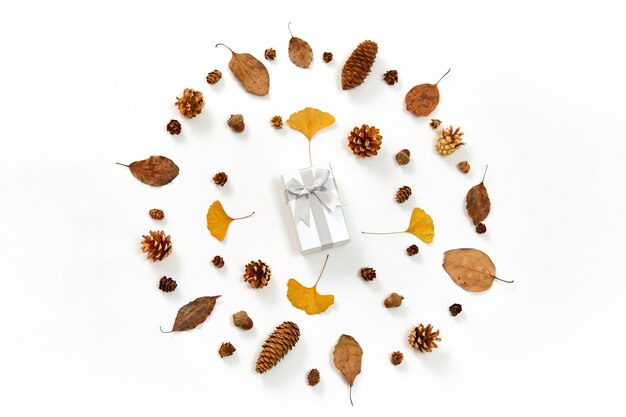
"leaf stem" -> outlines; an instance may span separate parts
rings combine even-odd
[[[293,35],[290,29],[291,22],[289,22],[288,25],[288,29],[291,36],[293,39]]]
[[[163,333],[167,334],[168,333],[172,333],[173,331],[174,330],[170,331],[163,331],[161,327],[162,326],[159,326],[159,330]]]
[[[495,276],[493,276],[493,278],[502,282],[509,283],[514,283],[514,280],[509,281],[501,279]]]
[[[349,390],[349,397],[351,404],[351,406],[354,406],[352,399],[351,394],[352,385],[350,385]]]
[[[363,231],[360,233],[364,234],[368,234],[381,235],[396,234],[403,233],[406,231],[388,232],[367,232]]]
[[[221,46],[219,45],[226,47],[228,49],[229,49],[230,52],[234,54],[234,53],[231,48],[226,45],[222,43],[218,43],[214,46],[216,47]]]
[[[327,262],[329,258],[329,254],[327,254],[326,258],[321,271],[317,280],[314,286],[315,287],[317,286],[321,278],[327,264]]]
[[[308,143],[309,156],[310,164],[311,168],[313,166],[312,162],[311,149],[311,140],[309,140]]]
[[[484,179],[485,179],[488,168],[488,163],[485,168],[484,173],[482,178],[481,183],[484,183]]]
[[[241,217],[237,218],[233,218],[232,220],[234,221],[235,220],[239,220],[248,218],[255,214],[254,210],[252,213],[246,216]]]
[[[117,162],[115,163],[117,164],[125,167],[129,167],[130,166]]]
[[[449,68],[447,72],[439,79],[435,85],[437,86],[440,81],[451,71],[451,68]]]

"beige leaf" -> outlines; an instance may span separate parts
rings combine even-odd
[[[356,377],[361,371],[361,365],[363,352],[357,341],[351,336],[343,334],[336,345],[333,354],[334,364],[337,369],[342,373],[350,387],[350,401],[352,405],[351,390]]]
[[[232,54],[229,64],[229,68],[235,77],[239,80],[242,85],[249,93],[261,96],[268,95],[270,82],[269,73],[263,63],[248,53],[237,53],[233,51],[226,45],[220,43],[215,46],[223,45],[230,50]]]

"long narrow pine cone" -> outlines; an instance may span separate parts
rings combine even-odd
[[[223,267],[225,263],[223,258],[221,256],[217,255],[212,259],[212,261],[213,265],[218,269]]]
[[[369,126],[367,124],[363,124],[360,128],[355,126],[348,137],[348,145],[355,155],[358,155],[362,157],[370,157],[378,154],[378,150],[381,148],[382,142],[382,135],[379,134],[379,129],[374,126]]]
[[[256,362],[256,372],[262,374],[266,372],[277,364],[295,345],[298,341],[300,336],[300,331],[298,325],[292,322],[288,321],[279,325],[266,340]]]
[[[188,118],[192,118],[200,114],[203,108],[205,102],[204,101],[203,94],[199,91],[194,90],[189,88],[185,88],[182,97],[177,97],[177,100],[175,104],[178,107],[180,114]]]
[[[360,273],[362,278],[367,281],[373,281],[376,277],[376,270],[370,267],[364,267],[363,269],[362,267]]]
[[[213,70],[207,74],[206,79],[208,83],[208,84],[213,85],[217,83],[222,77],[222,73],[218,70]]]
[[[378,47],[376,43],[367,39],[356,47],[344,65],[342,69],[341,79],[342,89],[347,90],[354,88],[362,84],[369,74],[376,58]]]
[[[320,373],[318,369],[314,368],[307,373],[307,379],[308,385],[313,386],[317,385],[319,383],[320,379]]]
[[[465,144],[462,142],[464,133],[460,131],[460,127],[457,127],[456,130],[451,126],[448,128],[444,128],[441,132],[439,137],[435,145],[435,150],[440,154],[444,156],[451,154]]]
[[[403,186],[398,189],[398,190],[396,194],[396,202],[399,203],[403,203],[411,196],[412,192],[411,188],[407,186]]]
[[[271,276],[271,270],[269,266],[265,263],[259,259],[258,261],[252,261],[245,266],[244,279],[251,287],[256,289],[264,287],[269,283]]]
[[[160,279],[159,284],[159,289],[165,292],[170,292],[174,291],[177,287],[177,285],[176,281],[171,278],[164,276]]]
[[[148,235],[142,235],[143,239],[141,249],[143,253],[147,253],[147,259],[151,259],[153,261],[161,261],[171,253],[172,249],[171,237],[162,231],[150,231]]]
[[[421,352],[431,352],[433,348],[437,348],[439,346],[434,342],[442,340],[439,337],[439,330],[433,333],[432,325],[428,324],[425,328],[420,322],[417,327],[413,328],[408,337],[408,342],[410,346],[417,350]]]

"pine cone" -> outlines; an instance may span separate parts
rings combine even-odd
[[[373,126],[371,127],[363,123],[361,127],[354,127],[348,138],[348,145],[355,155],[358,155],[362,157],[370,157],[378,154],[378,150],[381,148],[382,142],[382,137],[379,133],[379,129]]]
[[[162,220],[164,217],[164,213],[162,210],[154,208],[154,209],[149,210],[149,214],[152,219],[157,220]]]
[[[200,91],[196,91],[189,88],[185,88],[183,95],[180,99],[178,96],[175,105],[178,107],[180,114],[188,118],[192,118],[200,114],[204,105],[204,100],[203,95]]]
[[[411,196],[412,192],[411,188],[407,186],[403,186],[398,189],[398,190],[396,194],[396,202],[398,203],[402,203],[404,202]]]
[[[425,328],[420,322],[417,327],[413,328],[408,337],[408,341],[410,346],[421,352],[431,352],[433,348],[437,348],[438,347],[435,341],[442,341],[439,337],[439,329],[435,332],[432,331],[432,325],[428,324]]]
[[[213,181],[216,185],[223,186],[227,182],[228,178],[227,174],[223,172],[219,172],[212,177]]]
[[[253,322],[252,320],[245,311],[240,311],[232,315],[233,319],[233,323],[235,326],[244,330],[248,330],[252,328],[253,326]]]
[[[265,59],[270,60],[274,60],[276,57],[276,51],[272,48],[270,48],[265,50]]]
[[[389,308],[398,307],[402,304],[402,299],[403,301],[404,297],[394,292],[394,293],[390,294],[384,301],[385,308]]]
[[[320,380],[320,374],[319,372],[315,367],[308,372],[307,377],[308,384],[311,386],[314,386],[318,384]]]
[[[256,289],[264,287],[269,283],[271,276],[271,270],[268,265],[259,259],[258,261],[252,261],[245,266],[244,280],[249,283],[251,287]]]
[[[479,223],[476,227],[475,229],[478,234],[484,234],[487,230],[486,225],[483,223]]]
[[[342,68],[341,81],[343,90],[348,90],[356,87],[362,84],[369,74],[376,58],[378,47],[376,43],[370,40],[366,40],[357,46]]]
[[[395,155],[395,159],[398,164],[401,165],[405,165],[409,163],[410,161],[410,151],[407,149],[403,149]]]
[[[407,248],[406,251],[408,256],[413,256],[419,253],[419,249],[417,245],[413,244]]]
[[[299,327],[295,323],[288,321],[279,325],[266,340],[258,357],[256,364],[256,372],[262,374],[266,372],[277,364],[295,345],[299,341],[300,333]]]
[[[166,129],[171,135],[178,135],[181,133],[182,129],[180,122],[176,120],[173,119],[167,124]]]
[[[403,355],[401,352],[397,351],[391,354],[391,363],[395,366],[399,365],[403,360]]]
[[[225,263],[223,258],[221,256],[217,255],[212,259],[212,261],[213,265],[217,268],[221,268],[223,267]]]
[[[234,114],[236,115],[231,115],[227,122],[228,126],[232,128],[235,132],[239,133],[243,131],[245,129],[245,125],[243,117],[241,114]]]
[[[454,152],[459,148],[465,144],[462,141],[463,132],[460,132],[460,126],[455,131],[452,125],[448,128],[444,128],[441,132],[435,146],[435,150],[440,154],[444,156],[448,155]]]
[[[466,161],[462,161],[457,164],[457,169],[458,167],[459,171],[465,174],[467,174],[470,170],[470,164]]]
[[[367,281],[373,281],[376,277],[376,270],[370,267],[364,267],[363,269],[362,267],[360,273],[362,278]]]
[[[273,117],[272,116],[271,122],[270,120],[272,126],[277,129],[282,129],[283,127],[283,121],[281,116],[277,115]]]
[[[456,303],[449,307],[449,310],[452,316],[455,316],[462,312],[462,307],[460,304]]]
[[[429,124],[432,129],[435,130],[441,125],[441,121],[438,119],[431,119],[430,123]]]
[[[206,79],[209,84],[212,85],[216,84],[222,77],[222,73],[218,70],[213,70],[207,74]]]
[[[398,82],[398,72],[395,70],[391,70],[386,72],[383,76],[384,81],[389,85],[393,85]]]
[[[159,284],[159,289],[165,292],[170,292],[174,291],[177,287],[177,285],[176,281],[171,278],[169,278],[165,276],[164,276],[160,279]]]
[[[229,342],[224,342],[226,343],[222,343],[218,351],[219,354],[221,358],[228,357],[226,356],[231,356],[236,350],[236,348]]]
[[[143,235],[142,248],[141,247],[142,252],[147,253],[147,259],[152,259],[153,262],[162,260],[170,254],[172,250],[171,237],[165,235],[164,231],[150,231],[148,235]]]
[[[326,63],[328,63],[332,61],[333,59],[333,54],[330,52],[324,52],[323,55],[323,61]]]

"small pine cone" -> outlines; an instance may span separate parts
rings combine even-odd
[[[177,285],[176,281],[171,278],[164,276],[160,279],[159,284],[159,289],[165,292],[170,292],[174,291],[177,287]]]
[[[154,208],[154,209],[149,210],[149,214],[152,219],[156,220],[160,220],[164,219],[164,213],[162,210]]]
[[[202,93],[189,88],[185,88],[182,97],[177,97],[177,100],[175,104],[178,107],[180,114],[188,118],[192,118],[200,114],[202,110],[205,103]]]
[[[258,261],[252,261],[245,266],[245,272],[243,276],[244,280],[249,283],[251,287],[256,289],[264,287],[269,283],[271,276],[271,270],[268,265],[259,259]]]
[[[228,178],[227,174],[223,172],[219,172],[212,177],[213,181],[216,185],[223,186],[227,182]]]
[[[223,267],[225,263],[223,258],[221,256],[217,255],[212,259],[212,261],[213,265],[218,269]]]
[[[379,129],[373,126],[371,127],[363,123],[360,129],[358,126],[353,128],[353,129],[348,137],[348,145],[355,155],[358,155],[362,157],[370,157],[378,154],[378,150],[381,148],[382,142],[382,135],[379,134]]]
[[[456,128],[456,130],[451,126],[448,128],[444,128],[441,132],[435,146],[435,150],[440,154],[444,156],[451,154],[465,144],[462,142],[464,133],[460,131],[460,127]]]
[[[148,235],[143,235],[142,247],[141,248],[142,252],[147,253],[147,259],[151,259],[153,261],[161,261],[170,254],[172,250],[171,237],[165,235],[164,231],[150,231]]]
[[[207,74],[206,79],[209,84],[212,85],[216,84],[222,77],[222,73],[218,70],[213,70]]]
[[[487,230],[486,225],[483,223],[479,223],[476,227],[475,229],[478,234],[484,234]]]
[[[400,165],[405,165],[409,163],[410,161],[410,151],[407,149],[403,149],[396,154],[395,157],[396,162]]]
[[[384,81],[389,85],[393,85],[398,82],[398,72],[395,70],[391,70],[386,72],[383,76]]]
[[[243,117],[241,114],[234,114],[236,115],[231,115],[227,122],[228,126],[232,128],[235,132],[239,133],[243,131],[245,129],[245,125]]]
[[[182,128],[181,123],[176,120],[173,119],[169,121],[165,129],[172,135],[178,135],[182,132]]]
[[[266,60],[274,60],[276,57],[276,51],[272,48],[270,48],[265,50],[265,54],[264,55]]]
[[[245,311],[240,311],[232,315],[233,319],[233,323],[235,326],[244,330],[248,330],[252,328],[253,326],[253,322],[252,320]]]
[[[236,348],[229,342],[224,342],[226,343],[222,343],[218,351],[219,354],[221,358],[222,358],[233,355],[233,354],[236,350]]]
[[[385,307],[389,308],[398,307],[402,304],[402,299],[403,301],[404,297],[394,292],[394,293],[390,294],[384,301],[384,303]]]
[[[378,47],[376,43],[367,39],[356,47],[344,65],[342,69],[341,79],[342,89],[347,90],[354,88],[362,84],[370,72],[376,58]]]
[[[326,63],[328,63],[332,61],[333,59],[333,54],[330,52],[324,52],[323,55],[323,61]]]
[[[439,330],[433,333],[432,325],[428,324],[425,328],[420,322],[417,327],[413,328],[408,337],[408,342],[410,346],[421,352],[431,352],[433,348],[438,348],[436,341],[442,341],[439,337]]]
[[[419,253],[419,249],[417,245],[413,244],[406,249],[406,252],[408,256],[413,256]]]
[[[270,120],[271,126],[277,129],[282,129],[283,127],[283,121],[281,116],[277,115],[276,115]]]
[[[449,310],[452,316],[457,316],[462,311],[462,307],[460,304],[456,303],[449,307]]]
[[[431,119],[430,123],[429,124],[432,129],[435,130],[441,125],[441,121],[438,119]]]
[[[395,366],[399,365],[403,360],[403,353],[396,351],[391,354],[391,363]]]
[[[467,174],[470,170],[470,164],[466,161],[462,161],[457,164],[457,169],[458,167],[459,171],[465,174]]]
[[[307,379],[308,385],[313,386],[317,385],[319,383],[320,379],[320,374],[319,372],[316,368],[312,368],[307,374]]]
[[[376,270],[370,267],[363,267],[365,268],[361,268],[360,273],[362,278],[367,281],[373,281],[376,277]]]
[[[411,188],[407,186],[403,186],[398,189],[398,190],[396,194],[396,202],[398,203],[402,203],[404,202],[411,196],[412,192]]]
[[[300,336],[300,331],[298,325],[288,321],[279,325],[266,340],[258,357],[256,363],[256,372],[262,374],[266,372],[277,364],[295,345],[298,341]]]

